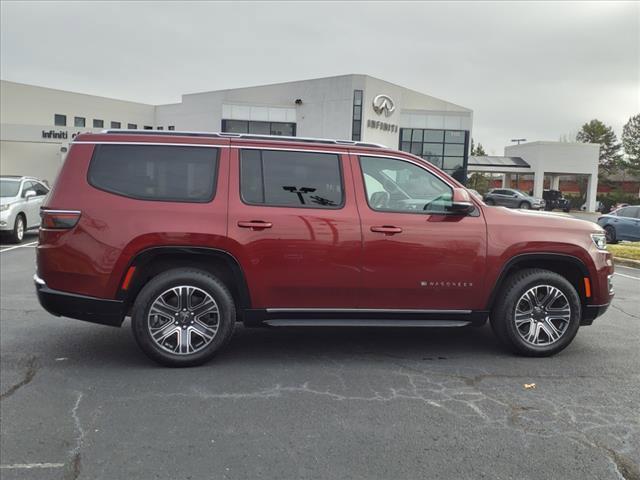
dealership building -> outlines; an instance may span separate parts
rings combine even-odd
[[[243,88],[184,94],[178,104],[154,105],[119,100],[5,81],[0,81],[0,175],[31,175],[52,182],[55,178],[73,138],[80,132],[98,132],[104,129],[173,130],[260,134],[340,139],[380,144],[413,153],[436,165],[464,182],[470,169],[469,151],[474,113],[469,108],[366,75],[345,75],[339,76]],[[554,156],[553,166],[557,172],[572,173],[575,165],[584,165],[584,159],[573,159],[565,166],[556,164],[565,157]],[[543,162],[535,160],[535,193],[541,192],[545,173]],[[546,156],[540,149],[521,147],[504,155],[520,155],[527,161],[526,154]],[[482,165],[474,167],[479,171],[504,172],[505,168]],[[595,204],[595,183],[590,183],[588,204]],[[591,165],[587,170],[592,182],[597,182],[597,155],[595,173]]]

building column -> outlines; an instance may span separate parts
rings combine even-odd
[[[538,198],[542,198],[544,185],[544,171],[536,170],[534,174],[533,192],[533,196]]]
[[[551,176],[550,189],[555,190],[559,190],[559,186],[560,176],[558,175],[553,175]]]
[[[596,198],[597,194],[598,178],[597,174],[591,174],[588,178],[587,190],[586,203],[586,211],[591,212],[596,212]]]
[[[511,174],[507,173],[503,175],[503,185],[502,183],[503,188],[511,188],[512,181],[512,177]]]

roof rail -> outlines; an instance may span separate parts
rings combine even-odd
[[[100,133],[111,134],[153,135],[172,136],[206,137],[213,138],[233,138],[262,140],[273,141],[284,141],[314,143],[377,148],[389,148],[384,145],[372,143],[344,140],[327,139],[306,137],[284,136],[270,135],[248,134],[224,132],[181,131],[169,130],[140,130],[118,129],[105,129]]]

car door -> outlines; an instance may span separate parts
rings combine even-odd
[[[446,209],[452,199],[452,183],[446,182],[417,161],[406,158],[361,154],[352,156],[352,165],[361,219],[363,242],[361,309],[473,310],[484,308],[482,295],[486,250],[486,223],[479,207],[469,216],[450,215]]]
[[[234,243],[233,250],[244,270],[251,295],[253,309],[308,309],[355,308],[360,284],[361,243],[362,239],[350,168],[345,168],[345,156],[338,148],[328,152],[301,149],[271,148],[241,145],[232,147],[230,157],[231,165],[229,199],[228,235]]]
[[[22,210],[26,216],[26,223],[25,228],[31,228],[38,223],[40,219],[39,214],[39,208],[36,204],[36,197],[34,196],[27,198],[26,195],[28,191],[34,191],[34,181],[24,181],[23,184],[21,194],[21,200],[23,205]]]
[[[37,227],[40,222],[40,208],[42,205],[46,196],[49,192],[49,189],[43,184],[39,182],[34,181],[32,188],[36,192],[36,196],[32,198],[32,207],[34,210],[34,215],[30,222],[34,222],[29,227]]]
[[[615,225],[617,238],[620,240],[627,240],[632,241],[640,239],[640,224],[638,218],[638,211],[640,211],[640,207],[630,206],[619,209],[616,213],[616,217],[614,217],[613,224]]]

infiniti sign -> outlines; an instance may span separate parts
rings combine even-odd
[[[394,112],[395,108],[394,101],[387,95],[381,94],[376,96],[373,100],[373,108],[376,113],[380,115],[384,112],[385,116],[390,116]]]

